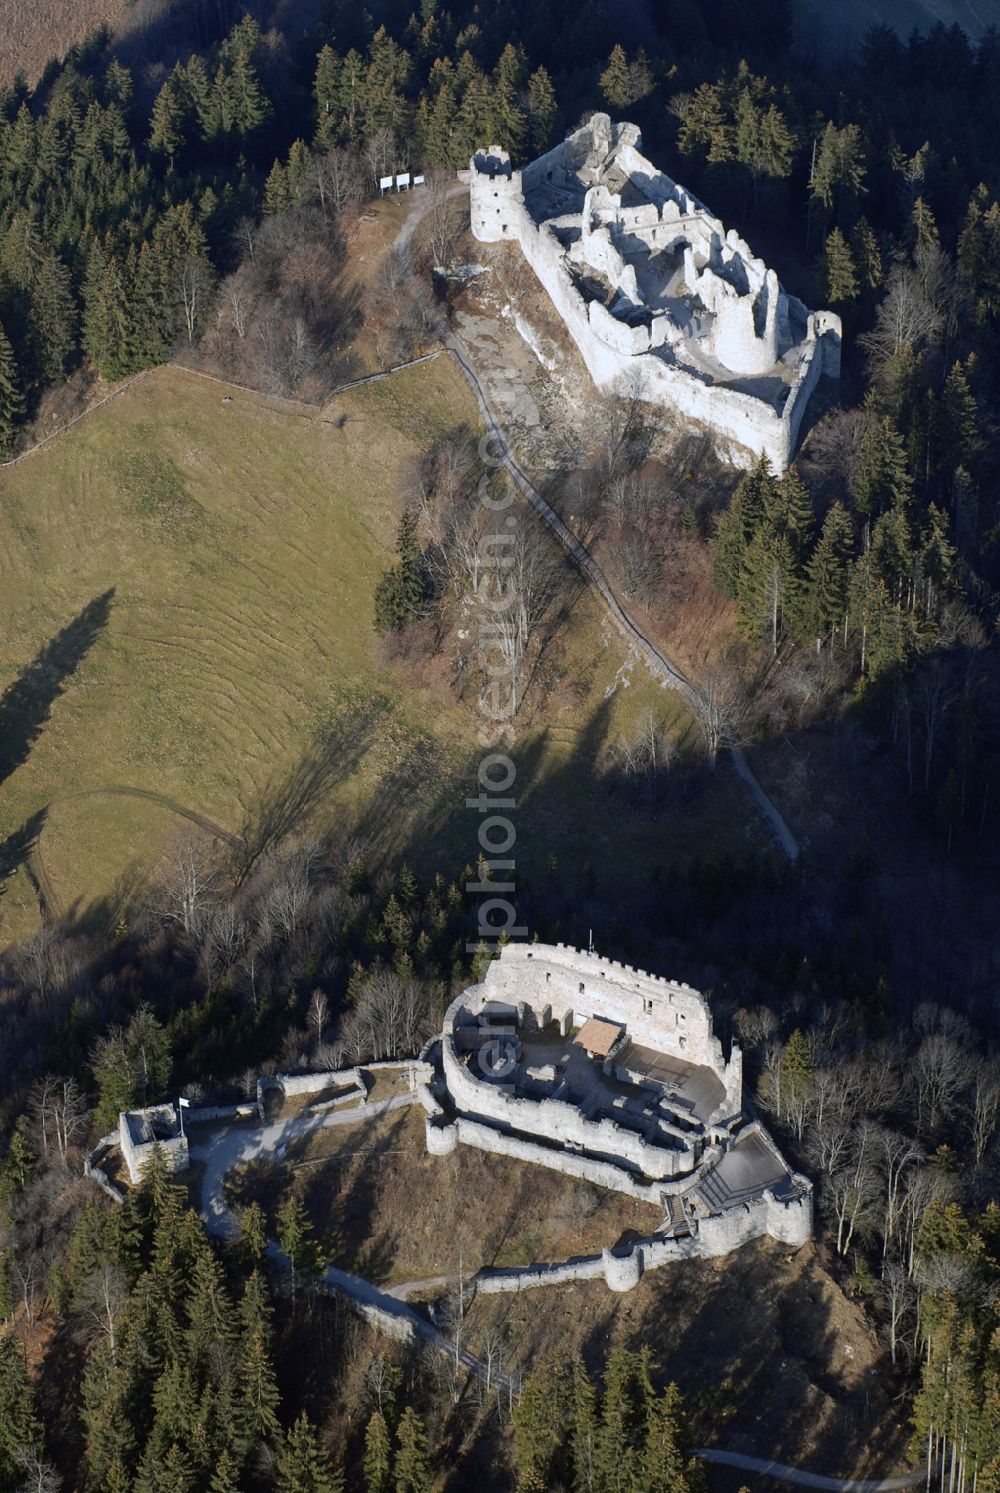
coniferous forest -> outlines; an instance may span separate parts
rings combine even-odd
[[[612,2],[328,0],[299,16],[262,4],[241,15],[219,0],[89,36],[39,78],[0,89],[0,457],[12,458],[120,381],[170,360],[315,404],[355,372],[350,345],[369,316],[392,323],[387,362],[412,356],[448,314],[427,283],[382,284],[363,307],[340,289],[349,231],[392,171],[452,173],[494,140],[525,163],[598,108],[641,125],[645,150],[745,236],[795,294],[844,318],[844,380],[790,473],[720,471],[665,496],[621,439],[578,493],[624,555],[693,554],[732,612],[733,645],[715,686],[730,731],[762,749],[818,726],[834,740],[836,812],[849,817],[850,852],[788,865],[758,854],[693,857],[682,882],[663,874],[626,905],[600,889],[589,861],[518,879],[519,915],[533,936],[584,945],[596,925],[606,952],[706,989],[724,1042],[741,1041],[752,1100],[816,1186],[822,1265],[869,1323],[902,1448],[954,1490],[1000,1491],[1000,1099],[997,812],[1000,801],[1000,32],[936,28],[904,38],[878,25],[837,65],[794,50],[791,0],[677,0],[623,17]],[[492,951],[474,944],[478,867],[444,863],[429,875],[369,862],[365,845],[297,841],[273,824],[235,860],[186,852],[160,867],[142,912],[117,924],[66,917],[0,958],[0,1493],[425,1492],[481,1486],[530,1493],[693,1493],[712,1485],[691,1450],[727,1426],[719,1404],[692,1404],[627,1327],[526,1367],[472,1402],[456,1360],[451,1379],[383,1343],[356,1376],[338,1373],[358,1350],[349,1316],[314,1288],[324,1257],[300,1194],[242,1205],[240,1244],[217,1246],[160,1159],[118,1208],[82,1178],[82,1157],[124,1109],[186,1093],[212,1103],[250,1099],[265,1068],[334,1067],[415,1053]],[[404,665],[433,652],[456,617],[445,548],[409,509],[400,520],[398,554],[371,598],[376,628]],[[632,810],[654,804],[660,750],[654,739],[606,767],[607,791]],[[874,798],[889,802],[926,874],[881,874]],[[457,462],[448,500],[467,499],[477,472]],[[268,1254],[270,1233],[292,1265],[291,1283]],[[444,461],[424,484],[439,501]]]

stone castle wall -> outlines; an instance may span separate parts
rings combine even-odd
[[[612,128],[606,118],[604,127],[595,121],[520,173],[498,149],[478,153],[470,164],[470,219],[473,235],[482,242],[515,241],[570,333],[597,387],[664,406],[714,432],[720,450],[738,465],[749,466],[759,454],[766,454],[776,472],[785,472],[792,458],[807,402],[821,373],[839,373],[840,320],[831,312],[812,315],[781,291],[776,279],[733,230],[729,231],[682,188],[654,170],[637,149],[638,132],[628,125],[618,126],[616,161],[662,201],[614,213],[620,243],[615,246],[603,221],[613,217],[597,189],[589,191],[582,219],[583,241],[572,248],[573,256],[597,267],[635,303],[634,273],[621,251],[630,238],[653,249],[686,238],[685,264],[690,291],[699,293],[715,317],[714,329],[707,333],[706,348],[744,376],[763,373],[775,362],[778,332],[792,305],[803,312],[806,330],[798,372],[780,411],[761,399],[655,355],[653,349],[679,335],[656,315],[637,327],[618,320],[598,301],[586,302],[568,272],[564,248],[546,225],[537,226],[526,207],[524,189],[542,181],[571,182],[573,163],[589,149],[589,129]],[[752,299],[760,292],[764,297],[765,326],[759,335],[753,326]],[[742,294],[729,283],[727,266],[735,264],[747,283]],[[695,272],[694,247],[707,262]]]
[[[644,1273],[687,1259],[718,1258],[758,1238],[767,1236],[792,1247],[801,1247],[811,1238],[813,1225],[812,1194],[807,1194],[790,1202],[781,1202],[768,1193],[753,1203],[701,1221],[693,1234],[684,1237],[641,1240],[625,1251],[605,1249],[601,1254],[553,1264],[480,1272],[474,1283],[478,1294],[516,1293],[544,1286],[603,1278],[610,1290],[623,1293],[635,1288]]]
[[[580,1025],[592,1014],[624,1025],[633,1041],[713,1070],[727,1091],[716,1113],[708,1118],[708,1125],[739,1113],[742,1106],[742,1053],[734,1041],[728,1061],[713,1028],[711,1013],[701,993],[690,987],[566,945],[537,945],[514,943],[505,946],[500,959],[491,962],[482,987],[483,999],[495,999],[528,1009],[539,1020],[547,1008],[549,1020],[563,1020],[570,1015],[572,1025]]]
[[[138,1127],[144,1120],[153,1125],[172,1126],[177,1123],[177,1113],[172,1104],[165,1104],[138,1111],[122,1112],[119,1117],[119,1143],[132,1183],[138,1183],[155,1147],[159,1146],[168,1172],[179,1172],[187,1169],[189,1162],[187,1137],[179,1134],[147,1141],[138,1140]]]

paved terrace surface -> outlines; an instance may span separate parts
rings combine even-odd
[[[705,1066],[690,1064],[676,1056],[632,1042],[616,1062],[634,1072],[638,1071],[652,1082],[662,1085],[669,1100],[682,1111],[687,1110],[703,1123],[725,1097],[725,1086],[712,1070]]]
[[[752,1134],[726,1151],[716,1166],[702,1178],[696,1190],[714,1213],[740,1203],[759,1193],[766,1187],[778,1188],[789,1181],[790,1174],[785,1166],[757,1134]]]

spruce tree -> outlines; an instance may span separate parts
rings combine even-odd
[[[861,216],[855,225],[851,235],[851,248],[862,292],[871,292],[878,289],[883,278],[882,255],[875,232],[866,218]]]
[[[906,453],[902,437],[888,416],[872,420],[864,436],[852,484],[852,496],[855,510],[866,517],[875,517],[895,503],[906,506],[911,496],[912,484],[907,468]]]
[[[830,121],[816,143],[810,182],[810,194],[830,213],[836,208],[836,216],[842,219],[850,216],[855,202],[866,190],[865,181],[867,172],[862,135],[859,127],[852,123],[839,129]]]
[[[969,467],[979,453],[980,443],[977,406],[965,367],[956,361],[949,372],[943,387],[937,421],[936,440],[939,461],[948,474],[952,475],[959,466]]]
[[[318,54],[313,86],[316,120],[315,143],[320,150],[328,150],[336,143],[339,121],[339,104],[341,60],[329,44],[323,46]]]
[[[31,315],[39,378],[46,384],[57,382],[64,374],[67,361],[76,343],[76,308],[69,270],[56,255],[50,254],[45,256],[39,265],[31,291]]]
[[[343,1479],[335,1474],[329,1460],[318,1444],[315,1432],[306,1414],[302,1411],[289,1432],[284,1446],[278,1457],[277,1480],[276,1486],[279,1493],[342,1493]]]
[[[388,1428],[382,1414],[376,1410],[371,1417],[366,1430],[363,1469],[366,1493],[391,1493],[392,1483],[392,1452]]]
[[[846,619],[850,561],[853,544],[853,530],[849,516],[841,503],[835,502],[827,513],[819,540],[807,566],[808,584],[808,616],[810,628],[815,637],[817,653],[824,638]]]
[[[150,120],[149,147],[153,151],[166,156],[171,168],[177,155],[184,146],[184,134],[185,108],[177,85],[171,77],[164,82],[154,102]]]
[[[297,1276],[300,1271],[312,1272],[320,1268],[320,1257],[312,1222],[300,1198],[294,1195],[289,1197],[279,1210],[277,1215],[278,1239],[281,1248],[290,1261],[292,1273],[292,1296],[294,1302]]]
[[[939,236],[937,224],[932,210],[922,197],[918,197],[912,210],[906,232],[906,242],[912,253],[922,247],[939,247]]]
[[[427,597],[427,585],[422,555],[417,538],[416,521],[413,515],[407,511],[401,517],[397,537],[398,564],[383,573],[375,591],[375,627],[378,632],[398,631],[422,614]]]
[[[359,137],[365,80],[364,60],[355,49],[351,49],[344,57],[339,79],[338,102],[342,135],[347,142],[356,142]]]
[[[872,643],[877,643],[889,605],[889,599],[884,581],[878,576],[870,549],[858,558],[852,570],[849,583],[849,627],[860,643],[860,671],[863,678],[871,674]],[[874,652],[877,658],[879,650],[876,645]]]
[[[364,75],[363,96],[364,131],[365,139],[370,139],[380,128],[386,128],[399,138],[405,133],[408,115],[406,93],[412,66],[410,57],[391,36],[384,26],[380,26],[369,45],[368,62]]]
[[[643,1361],[620,1341],[612,1347],[605,1368],[601,1415],[595,1445],[595,1468],[597,1475],[597,1486],[608,1493],[629,1493],[640,1484],[642,1452],[648,1404],[648,1382]]]
[[[822,275],[825,299],[835,306],[856,299],[859,291],[857,273],[851,249],[839,228],[834,228],[827,237],[822,267]]]
[[[292,198],[286,169],[280,161],[275,161],[265,183],[263,210],[265,215],[273,216],[285,211],[292,205]]]
[[[0,457],[10,451],[13,445],[19,422],[24,412],[25,403],[13,349],[1,325],[0,328]]]
[[[397,1434],[397,1450],[395,1460],[395,1493],[432,1493],[432,1468],[423,1424],[411,1406],[407,1407],[402,1416]]]
[[[775,533],[772,529],[761,528],[746,550],[737,590],[740,630],[749,642],[766,642],[775,656],[782,636],[797,620],[802,587],[795,553],[787,535]]]
[[[766,455],[762,455],[751,470],[740,480],[729,506],[718,521],[715,551],[715,578],[730,596],[737,596],[746,548],[755,537],[777,501],[777,484]]]
[[[19,1470],[16,1455],[21,1447],[40,1446],[42,1434],[41,1426],[35,1413],[31,1388],[21,1348],[13,1332],[8,1329],[0,1329],[0,1487],[15,1489],[20,1483]]]
[[[563,1436],[564,1371],[561,1366],[548,1363],[541,1365],[526,1377],[521,1395],[513,1413],[514,1459],[519,1476],[532,1472],[538,1475],[546,1486],[550,1479],[553,1461]]]
[[[240,1493],[239,1472],[235,1459],[228,1450],[223,1450],[215,1464],[209,1486],[208,1493]]]
[[[676,1384],[670,1383],[661,1395],[652,1401],[648,1415],[641,1484],[644,1493],[694,1493],[704,1487],[704,1480],[697,1463],[690,1456],[682,1401]]]
[[[497,141],[507,149],[513,157],[518,158],[523,154],[527,136],[527,119],[521,103],[526,71],[526,58],[523,48],[507,43],[492,74],[495,124],[497,128]]]
[[[248,1279],[239,1309],[240,1337],[238,1350],[237,1373],[239,1389],[239,1420],[237,1446],[246,1455],[262,1440],[274,1447],[280,1436],[277,1415],[280,1397],[271,1360],[270,1308],[262,1279],[256,1270]]]
[[[273,112],[269,101],[263,91],[249,53],[241,49],[234,59],[225,90],[230,113],[230,128],[244,138],[258,128]]]
[[[84,344],[91,359],[105,378],[116,381],[136,372],[135,332],[130,301],[130,288],[123,265],[114,258],[109,258],[98,286],[85,305],[84,326]]]
[[[241,1225],[241,1252],[248,1271],[256,1271],[261,1268],[266,1254],[266,1223],[263,1211],[257,1201],[251,1201],[243,1211],[240,1219]]]
[[[10,1136],[7,1155],[0,1173],[0,1203],[5,1203],[25,1188],[33,1173],[37,1158],[29,1136],[27,1115],[18,1117]],[[5,1312],[0,1311],[0,1318],[6,1316]]]
[[[528,133],[531,153],[536,156],[549,150],[555,141],[558,107],[555,91],[550,77],[545,68],[540,66],[532,74],[528,82],[527,105]]]
[[[571,1373],[571,1387],[572,1395],[569,1449],[573,1493],[593,1493],[597,1485],[595,1463],[598,1428],[597,1397],[593,1383],[581,1358],[577,1357],[573,1363]]]
[[[802,1101],[811,1088],[814,1069],[814,1065],[807,1041],[801,1030],[797,1029],[792,1032],[782,1053],[780,1064],[780,1087],[781,1113],[787,1113],[789,1108]]]
[[[605,68],[600,77],[600,87],[602,95],[608,105],[614,110],[625,109],[633,100],[631,73],[625,51],[620,44],[616,44],[612,50]]]
[[[210,1250],[206,1250],[195,1263],[188,1289],[186,1347],[189,1360],[192,1364],[207,1367],[212,1357],[228,1353],[236,1341],[238,1326],[232,1302],[229,1296],[222,1268],[217,1258]]]

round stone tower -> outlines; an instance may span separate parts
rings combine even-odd
[[[521,171],[513,169],[509,154],[499,146],[494,145],[477,153],[470,161],[470,225],[474,237],[481,242],[494,242],[517,237],[515,225],[525,210]]]
[[[605,1280],[609,1289],[615,1292],[624,1293],[634,1289],[638,1284],[642,1274],[642,1258],[639,1250],[635,1247],[627,1256],[618,1256],[606,1247],[602,1252],[602,1257]]]

